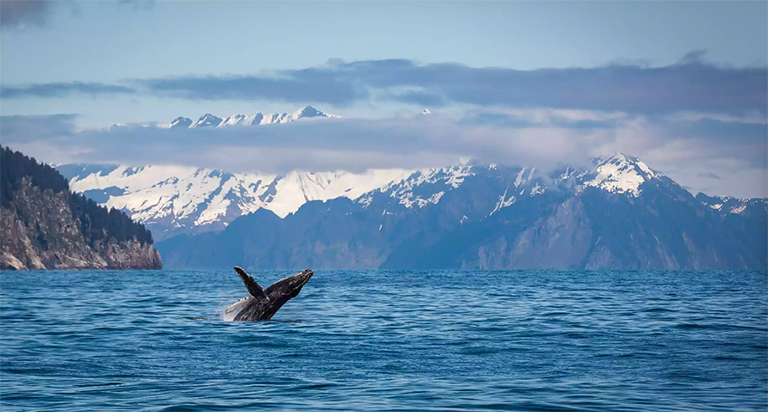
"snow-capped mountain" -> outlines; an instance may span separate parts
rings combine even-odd
[[[70,188],[91,198],[104,206],[122,210],[151,229],[156,239],[161,240],[180,233],[197,233],[222,229],[234,219],[262,208],[271,211],[281,218],[295,212],[308,201],[324,201],[344,197],[363,203],[370,202],[373,192],[387,193],[394,203],[406,208],[420,208],[438,202],[447,189],[459,187],[465,177],[473,174],[473,165],[459,164],[451,167],[414,170],[400,169],[376,169],[361,173],[351,173],[343,171],[317,173],[294,171],[282,176],[263,174],[231,173],[226,171],[179,166],[145,166],[141,167],[86,165],[71,164],[58,167],[59,172],[69,179]],[[531,191],[543,190],[537,186]],[[533,172],[530,168],[529,179]]]
[[[449,167],[413,170],[392,169],[353,173],[344,172],[314,173],[295,171],[284,176],[230,173],[216,170],[169,166],[144,167],[65,165],[57,169],[70,180],[70,187],[106,206],[121,209],[151,229],[167,267],[214,267],[231,265],[232,259],[257,268],[304,266],[372,268],[433,267],[498,268],[537,267],[625,267],[650,268],[753,267],[766,260],[762,248],[768,203],[764,199],[743,201],[743,209],[732,200],[700,195],[696,198],[664,174],[655,171],[635,157],[618,154],[583,169],[567,167],[552,171],[540,171],[535,168],[461,163]]]
[[[157,243],[166,265],[172,268],[227,267],[234,262],[254,268],[458,268],[503,269],[526,268],[764,268],[767,261],[766,200],[749,201],[758,206],[752,215],[727,213],[702,202],[665,175],[651,169],[637,158],[621,154],[597,161],[584,171],[564,166],[561,170],[542,172],[535,169],[494,165],[460,164],[449,168],[420,170],[360,195],[304,203],[296,212],[280,217],[264,208],[233,220],[222,232],[179,236]]]
[[[198,120],[193,122],[191,119],[184,117],[178,117],[164,127],[171,128],[197,128],[243,126],[250,126],[288,123],[303,119],[314,118],[339,118],[340,116],[325,113],[316,109],[311,106],[307,106],[290,113],[274,113],[266,114],[259,112],[252,114],[236,114],[222,118],[208,113],[201,116]]]
[[[263,208],[271,211],[281,218],[295,212],[306,202],[316,200],[324,201],[344,197],[363,203],[370,202],[375,192],[387,193],[395,203],[407,208],[418,208],[437,203],[446,192],[460,187],[465,177],[473,175],[486,166],[459,164],[451,167],[416,170],[392,169],[370,170],[364,173],[350,173],[342,171],[318,173],[295,171],[283,176],[255,174],[230,173],[226,171],[178,166],[148,166],[138,167],[120,166],[64,165],[57,168],[69,180],[71,189],[90,197],[105,206],[122,210],[151,229],[156,239],[161,240],[180,233],[196,233],[221,229],[238,217]],[[562,183],[567,178],[578,181],[579,187],[593,186],[611,192],[638,196],[640,183],[660,176],[637,159],[618,155],[577,174],[569,168],[554,181]],[[505,190],[497,208],[507,207],[515,201],[516,197],[537,195],[545,192],[551,182],[536,175],[536,168],[522,168],[514,172],[514,187]],[[500,170],[495,166],[489,166],[487,171]]]
[[[180,233],[194,233],[211,230],[220,230],[235,218],[262,208],[270,210],[282,218],[294,212],[306,202],[314,200],[327,200],[339,197],[357,198],[364,193],[408,176],[412,172],[398,169],[386,170],[373,170],[359,174],[343,172],[314,173],[295,171],[284,176],[231,173],[217,170],[175,166],[147,166],[141,167],[78,165],[64,165],[57,168],[69,181],[71,190],[84,194],[105,206],[124,210],[134,219],[146,224],[158,240]]]

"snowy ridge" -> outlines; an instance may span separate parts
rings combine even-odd
[[[746,211],[748,207],[759,207],[768,208],[768,199],[747,199],[729,196],[708,196],[700,194],[696,197],[704,204],[714,210],[730,214],[742,214]]]
[[[266,114],[259,112],[252,114],[236,114],[222,118],[209,113],[202,115],[198,120],[193,122],[191,119],[184,117],[178,117],[169,124],[160,126],[164,128],[219,128],[237,126],[251,126],[289,123],[303,119],[314,118],[340,118],[340,116],[325,113],[316,109],[311,106],[306,106],[290,113],[276,113]]]
[[[500,196],[498,201],[496,204],[494,209],[490,212],[489,216],[490,216],[502,209],[510,206],[514,204],[516,200],[515,196],[511,194],[509,198],[507,198],[508,187],[504,192],[504,194]]]
[[[415,171],[406,179],[399,182],[394,182],[388,187],[380,189],[382,192],[389,191],[389,196],[398,200],[398,203],[408,208],[416,207],[421,208],[431,204],[437,204],[447,190],[458,188],[464,182],[464,178],[472,175],[471,166],[464,164],[461,164],[446,168],[441,168],[423,169]],[[436,189],[429,190],[430,186]]]
[[[209,113],[206,113],[198,119],[195,123],[190,126],[192,128],[214,127],[218,127],[222,122],[222,118],[213,115]]]
[[[527,167],[523,167],[518,173],[514,184],[516,188],[526,183],[532,181],[534,173],[536,169],[535,167],[528,169]],[[525,176],[527,171],[527,177]]]

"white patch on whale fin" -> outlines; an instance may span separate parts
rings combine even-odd
[[[248,296],[247,298],[243,298],[239,300],[225,309],[221,317],[223,321],[233,321],[240,312],[253,298],[252,296]]]

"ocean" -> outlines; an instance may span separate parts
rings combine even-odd
[[[98,271],[0,272],[0,410],[153,411],[293,410],[298,411],[459,411],[470,410],[553,411],[764,411],[768,409],[768,285],[766,272],[700,271],[317,271],[298,297],[288,302],[271,321],[256,323],[221,321],[223,308],[248,294],[234,270],[220,271]],[[295,271],[249,271],[263,287]]]

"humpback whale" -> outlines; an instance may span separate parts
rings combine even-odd
[[[234,269],[243,281],[250,295],[229,306],[224,312],[223,320],[246,321],[260,321],[269,320],[287,301],[297,296],[303,287],[313,275],[313,270],[306,269],[300,273],[277,281],[265,290],[249,275],[241,268],[236,266]]]

